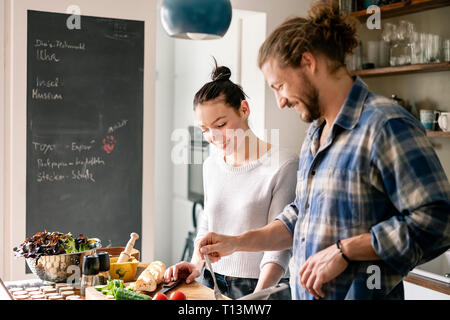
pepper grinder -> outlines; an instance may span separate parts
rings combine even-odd
[[[99,257],[96,255],[88,255],[84,257],[82,268],[82,277],[81,282],[80,295],[84,297],[86,292],[86,288],[91,286],[95,286],[99,284],[99,277],[98,277],[100,265]]]
[[[105,285],[107,284],[107,280],[111,279],[110,272],[110,257],[108,253],[106,252],[98,252],[97,255],[99,259],[99,276],[98,274],[99,280],[99,284],[101,285]]]

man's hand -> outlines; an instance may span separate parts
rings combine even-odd
[[[334,279],[339,275],[347,268],[348,264],[341,255],[336,245],[331,245],[331,246],[309,257],[299,272],[301,285],[311,294],[317,299],[326,297],[322,289],[322,285]]]
[[[207,253],[210,257],[211,262],[217,262],[221,257],[229,255],[238,250],[237,241],[237,236],[229,236],[210,232],[204,236],[204,238],[200,241],[199,250],[203,260],[204,259],[203,255]]]
[[[219,261],[221,257],[229,255],[237,251],[255,252],[264,251],[270,251],[283,250],[292,248],[293,238],[291,233],[287,227],[279,220],[275,220],[262,228],[250,230],[235,236],[224,235],[211,232],[205,235],[199,243],[201,258],[204,259],[203,254],[209,254],[211,262]]]

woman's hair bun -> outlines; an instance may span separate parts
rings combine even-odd
[[[211,77],[213,81],[225,81],[230,79],[231,75],[231,71],[229,68],[224,66],[220,66],[220,67],[216,65],[216,67],[213,72]]]
[[[204,85],[196,94],[193,101],[194,109],[195,111],[196,106],[203,103],[220,98],[227,105],[232,107],[237,110],[239,110],[241,106],[241,102],[247,97],[242,88],[239,84],[234,83],[230,80],[231,74],[231,70],[225,66],[218,66],[215,58],[213,56],[214,66],[211,76],[212,80]]]

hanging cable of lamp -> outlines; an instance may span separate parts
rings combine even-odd
[[[232,15],[232,7],[229,0],[163,0],[160,13],[162,25],[170,37],[186,39],[201,40],[218,39],[224,36],[230,26]]]

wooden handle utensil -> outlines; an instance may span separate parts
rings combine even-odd
[[[128,262],[131,256],[131,252],[134,246],[135,242],[139,237],[139,235],[138,234],[133,232],[133,233],[130,234],[130,239],[127,244],[124,250],[120,255],[117,261],[117,263],[126,262]]]

